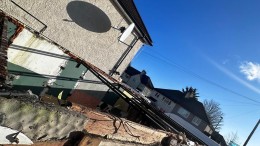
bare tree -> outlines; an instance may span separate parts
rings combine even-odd
[[[232,132],[228,133],[225,137],[225,140],[227,144],[229,144],[233,142],[234,143],[239,143],[239,138],[237,134],[237,132]]]
[[[210,122],[211,122],[212,125],[215,130],[218,131],[220,130],[222,125],[223,125],[223,118],[224,114],[221,109],[220,106],[221,105],[213,100],[204,100],[203,104]]]

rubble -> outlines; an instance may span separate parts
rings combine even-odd
[[[6,78],[8,73],[7,72],[7,50],[8,46],[7,33],[7,19],[4,14],[0,12],[0,27],[1,25],[0,32],[0,38],[1,36],[0,43],[0,87],[4,86]]]
[[[0,125],[14,129],[22,132],[36,144],[34,145],[64,145],[69,142],[82,144],[91,143],[96,146],[100,145],[123,145],[127,146],[134,145],[160,145],[164,146],[177,145],[188,145],[188,141],[184,133],[177,134],[151,128],[120,118],[91,109],[74,104],[68,109],[57,105],[44,103],[32,97],[9,97],[11,98],[0,97]],[[69,139],[74,135],[73,139],[78,138],[77,142]]]
[[[36,99],[20,97],[14,98],[10,98],[0,97],[0,122],[1,126],[5,126],[22,132],[32,140],[35,141],[43,141],[53,139],[62,139],[68,137],[68,134],[73,131],[81,131],[84,127],[87,122],[87,117],[76,112],[71,111],[63,107],[47,104],[43,103]]]

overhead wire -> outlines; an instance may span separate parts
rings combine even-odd
[[[201,80],[202,80],[207,83],[215,86],[233,94],[241,97],[255,103],[260,104],[260,101],[258,101],[247,96],[241,94],[235,91],[218,84],[199,75],[178,64],[173,61],[162,55],[156,51],[155,51],[157,55],[157,56],[151,54],[145,51],[143,51],[145,54],[149,56],[160,60],[172,66],[173,66],[178,69],[188,74]],[[158,55],[162,56],[163,57],[158,57]]]
[[[225,120],[230,119],[236,118],[237,120],[238,117],[247,115],[252,114],[258,113],[260,110],[260,109],[252,109],[254,110],[244,111],[246,112],[241,112],[238,114],[226,117],[225,116]]]
[[[260,108],[259,104],[252,104],[254,103],[249,104],[245,104],[241,103],[242,104],[221,104],[221,106],[258,106]]]

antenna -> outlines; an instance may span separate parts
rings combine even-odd
[[[129,25],[129,26],[123,33],[120,37],[119,40],[120,42],[124,42],[126,38],[130,35],[133,30],[135,26],[135,24],[133,23]]]

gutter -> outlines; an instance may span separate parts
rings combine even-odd
[[[125,10],[118,1],[119,0],[112,0],[123,14],[127,20],[131,23],[134,23],[134,19],[133,21],[129,16],[130,16],[129,13],[128,14]],[[147,44],[151,46],[152,46],[152,42],[147,39],[147,37],[136,23],[135,27],[136,25],[135,29],[141,37],[139,38],[141,39]]]

